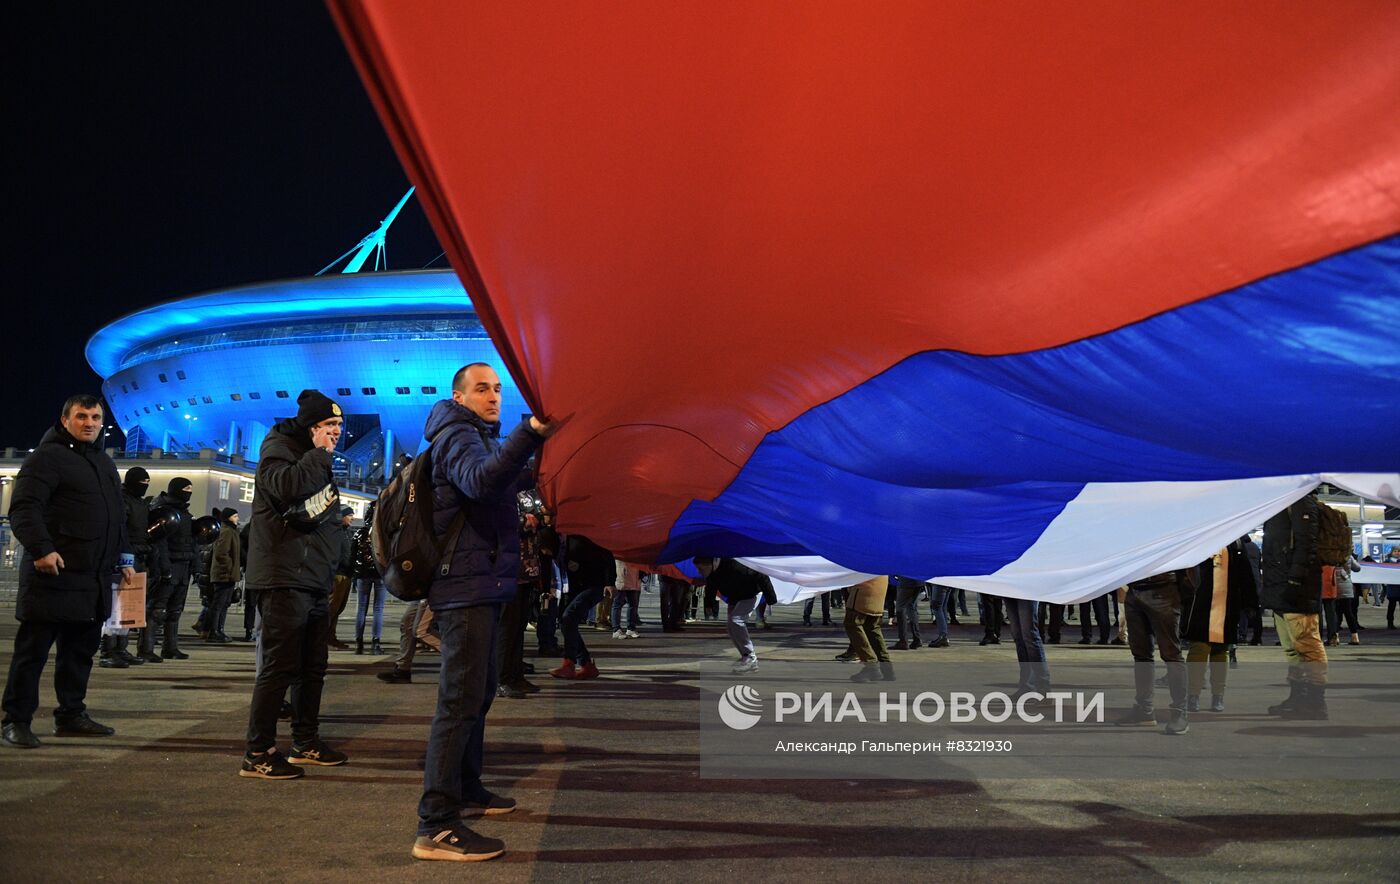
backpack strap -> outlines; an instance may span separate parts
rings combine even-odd
[[[450,524],[448,532],[440,549],[439,564],[439,576],[448,576],[451,566],[450,557],[454,552],[466,519],[465,506],[470,504],[470,500],[465,500]],[[441,430],[430,440],[429,449],[424,453],[431,458],[431,447],[450,429],[450,425]],[[473,424],[477,429],[484,445],[489,452],[490,448],[488,432],[478,425]]]

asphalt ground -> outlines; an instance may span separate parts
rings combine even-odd
[[[93,717],[118,729],[112,738],[49,737],[50,684],[35,724],[45,747],[31,751],[0,749],[0,879],[8,881],[309,881],[436,880],[468,875],[483,881],[865,881],[881,879],[1026,880],[1397,880],[1400,867],[1400,782],[1394,769],[1361,779],[1330,779],[1323,763],[1303,772],[1285,767],[1274,778],[1112,778],[1115,758],[1102,758],[1104,777],[924,781],[846,779],[836,758],[826,779],[712,779],[701,776],[697,703],[699,661],[734,659],[721,624],[696,622],[680,634],[660,634],[654,597],[645,598],[641,640],[616,641],[603,631],[584,633],[604,674],[596,681],[563,684],[543,674],[555,661],[535,658],[543,691],[524,701],[497,700],[487,727],[487,786],[519,800],[519,811],[477,823],[478,831],[506,840],[507,854],[486,864],[428,863],[410,858],[421,779],[418,767],[435,700],[437,656],[420,657],[411,685],[388,685],[374,678],[388,660],[333,650],[322,718],[322,736],[352,757],[343,768],[312,768],[301,781],[271,782],[237,777],[254,669],[250,645],[207,646],[187,639],[192,659],[121,670],[94,669],[87,702]],[[754,632],[765,659],[827,660],[846,645],[839,627],[802,627],[798,608],[777,611],[772,630]],[[1400,669],[1400,632],[1386,631],[1381,610],[1362,606],[1363,646],[1328,649],[1335,656],[1366,660],[1391,681]],[[915,651],[947,662],[1015,660],[1011,644],[978,648],[978,626],[953,627],[951,648]],[[1122,647],[1051,646],[1050,664],[1125,652]],[[0,664],[8,665],[16,625],[9,602],[0,606]],[[1255,663],[1280,659],[1269,633],[1264,646],[1240,648],[1240,660]],[[1371,727],[1375,747],[1394,751],[1400,728]],[[397,623],[392,604],[385,620],[388,637]],[[1246,711],[1235,718],[1257,724],[1264,716]],[[341,620],[341,638],[353,631],[349,613]],[[1078,641],[1078,624],[1069,623],[1065,641]]]

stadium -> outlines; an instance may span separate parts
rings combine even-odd
[[[115,420],[126,435],[128,455],[159,449],[166,455],[189,456],[212,451],[234,461],[256,460],[263,436],[274,423],[295,413],[298,392],[315,387],[338,401],[346,415],[346,436],[336,469],[344,479],[372,482],[390,473],[396,460],[419,449],[424,421],[433,403],[449,396],[452,374],[463,364],[478,360],[502,367],[494,346],[476,317],[469,297],[451,269],[331,274],[224,289],[165,303],[124,316],[95,333],[86,346],[87,361],[104,380],[103,391]],[[504,422],[528,411],[517,386],[502,370]]]

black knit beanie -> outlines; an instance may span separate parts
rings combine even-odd
[[[316,390],[308,389],[302,391],[298,397],[298,412],[296,418],[296,423],[303,428],[310,428],[323,421],[333,417],[342,417],[342,412],[338,404]]]

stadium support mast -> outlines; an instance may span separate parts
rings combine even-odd
[[[409,189],[374,231],[367,235],[353,248],[320,270],[316,275],[322,275],[347,257],[353,255],[342,272],[347,274],[359,272],[372,253],[375,257],[373,270],[387,269],[386,243],[387,231],[416,189],[411,186]]]

